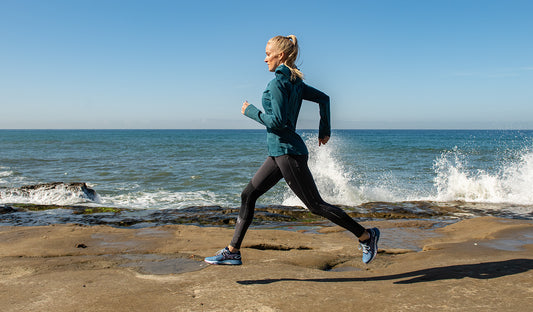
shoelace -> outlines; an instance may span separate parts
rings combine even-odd
[[[218,255],[219,255],[227,253],[226,249],[225,248],[220,250],[215,254]]]
[[[363,253],[369,253],[370,250],[370,246],[369,245],[360,243],[359,248],[357,249],[362,250]]]
[[[220,250],[215,254],[218,255],[223,255],[229,259],[230,258],[236,258],[236,259],[240,257],[240,254],[237,253],[237,254],[232,253],[228,250],[224,248],[225,249]]]

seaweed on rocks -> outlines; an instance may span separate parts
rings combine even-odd
[[[61,223],[73,223],[87,225],[108,225],[118,227],[145,227],[172,224],[188,224],[204,226],[233,226],[238,216],[239,209],[217,206],[196,206],[180,209],[139,209],[75,205],[71,206],[58,205],[12,204],[0,205],[0,225],[45,225]],[[377,202],[365,203],[354,207],[346,206],[341,207],[352,217],[359,221],[386,219],[390,220],[403,219],[448,219],[467,218],[475,216],[489,215],[514,218],[524,218],[520,216],[507,215],[499,210],[482,211],[475,205],[463,202],[445,202],[416,201],[412,202]],[[275,226],[282,225],[329,223],[326,219],[311,213],[306,209],[296,206],[269,205],[256,207],[253,224],[255,226],[271,225]]]

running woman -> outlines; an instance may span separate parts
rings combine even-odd
[[[235,228],[233,239],[228,246],[218,252],[215,256],[204,258],[209,264],[242,265],[240,250],[245,234],[253,219],[256,200],[283,178],[292,190],[311,212],[327,219],[351,232],[358,238],[363,254],[362,259],[364,263],[370,263],[377,254],[380,231],[376,228],[366,229],[350,217],[340,208],[325,202],[320,195],[308,166],[308,150],[303,140],[296,132],[296,124],[303,99],[319,104],[320,118],[318,142],[319,146],[328,142],[331,134],[330,119],[330,100],[328,95],[304,83],[302,73],[295,65],[299,50],[296,36],[277,36],[270,39],[266,46],[266,61],[269,71],[275,73],[275,78],[270,81],[262,97],[263,112],[245,100],[240,111],[246,116],[264,125],[267,131],[268,158],[258,170],[241,194],[241,205]]]

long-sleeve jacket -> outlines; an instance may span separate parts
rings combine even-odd
[[[290,80],[291,72],[289,68],[282,64],[277,67],[275,71],[275,78],[269,82],[266,89],[263,94],[262,98],[263,112],[253,105],[250,104],[245,111],[246,116],[264,125],[267,129],[267,140],[269,156],[294,155],[308,155],[307,147],[302,139],[296,132],[296,125],[302,102],[302,100],[308,100],[319,104],[320,119],[319,128],[319,138],[323,138],[331,135],[330,116],[330,100],[328,95],[314,88],[306,85],[299,77],[292,81]]]

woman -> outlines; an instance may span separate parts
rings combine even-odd
[[[380,233],[377,228],[366,229],[356,222],[341,209],[325,202],[320,196],[307,164],[308,151],[303,140],[296,132],[296,124],[302,101],[306,100],[318,103],[320,112],[319,136],[318,141],[319,146],[327,143],[330,137],[330,122],[329,97],[322,92],[307,85],[302,80],[304,75],[294,66],[299,52],[296,35],[289,36],[277,36],[270,39],[266,46],[266,62],[270,72],[275,72],[275,77],[267,86],[262,98],[263,112],[245,101],[241,110],[244,115],[264,125],[267,130],[268,157],[241,194],[241,208],[237,219],[233,238],[229,246],[219,251],[216,256],[204,258],[207,263],[214,264],[241,265],[242,261],[239,250],[245,234],[253,219],[256,200],[283,178],[294,192],[312,213],[319,215],[348,230],[358,237],[363,253],[363,262],[368,263],[373,260],[377,252]]]

